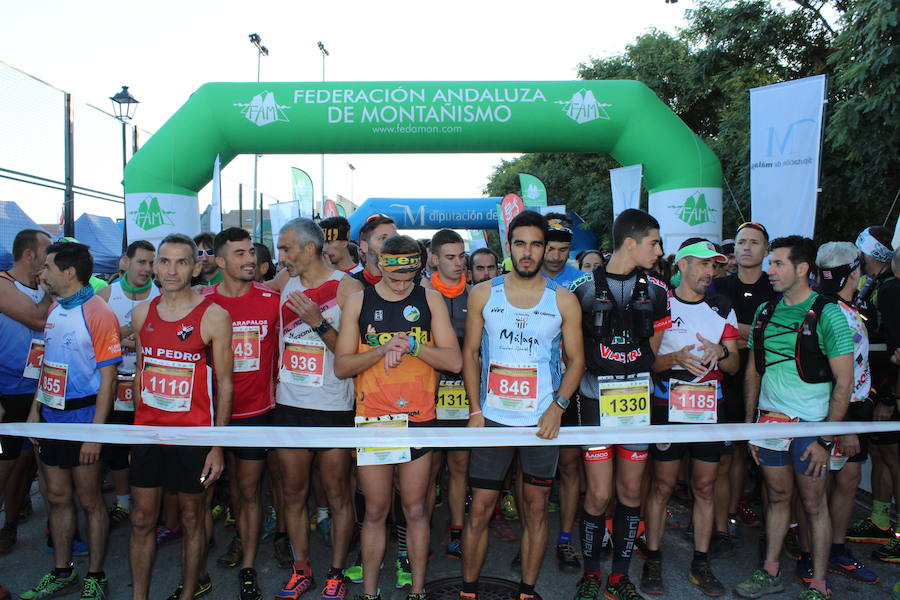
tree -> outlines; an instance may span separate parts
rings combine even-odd
[[[764,0],[703,0],[688,15],[688,26],[675,37],[653,30],[636,38],[620,56],[590,60],[579,65],[579,76],[584,79],[636,79],[648,85],[690,128],[703,138],[722,161],[724,181],[724,232],[733,231],[743,219],[749,218],[749,88],[824,73],[832,79],[828,105],[834,110],[826,125],[816,232],[819,239],[853,239],[862,228],[883,220],[898,185],[897,155],[900,148],[900,52],[896,41],[900,9],[893,0],[797,0],[791,11]],[[497,166],[485,189],[493,195],[519,190],[515,176],[523,170],[543,178],[550,194],[578,212],[597,232],[608,239],[611,222],[607,169],[619,166],[607,156],[564,154],[527,154]],[[839,16],[838,24],[828,22],[825,12]]]

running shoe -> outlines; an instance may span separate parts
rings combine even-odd
[[[262,528],[262,540],[265,541],[269,540],[276,533],[277,527],[277,517],[275,509],[273,506],[268,506],[264,511],[264,520]]]
[[[225,513],[225,517],[224,524],[225,528],[230,530],[234,530],[236,526],[236,520],[233,515],[231,507],[227,507]]]
[[[891,563],[900,563],[900,537],[893,537],[890,541],[872,552],[872,555],[880,561]]]
[[[320,600],[345,600],[349,587],[349,580],[339,571],[336,573],[331,573],[327,576],[325,585],[321,595]]]
[[[458,598],[458,600],[477,600],[477,594],[464,592],[460,591]]]
[[[709,561],[699,561],[692,564],[689,571],[689,581],[700,589],[703,594],[710,597],[718,597],[725,593],[725,588],[712,571]]]
[[[363,582],[364,578],[361,553],[358,553],[354,563],[350,566],[344,569],[343,574],[353,583],[358,584]]]
[[[601,593],[602,585],[602,581],[601,576],[597,573],[587,573],[577,582],[574,600],[598,600]]]
[[[510,563],[510,567],[513,571],[517,572],[521,572],[521,554],[518,550],[513,558]]]
[[[809,588],[800,593],[799,600],[829,600],[831,595],[824,594],[817,589]]]
[[[449,540],[447,543],[445,553],[445,557],[459,560],[462,559],[462,545],[460,539],[456,539],[454,540]]]
[[[900,581],[896,581],[892,588],[892,599],[895,600],[900,600]],[[0,600],[2,600],[2,598],[0,598]]]
[[[274,557],[279,568],[288,568],[292,566],[293,560],[293,556],[289,538],[285,535],[280,537],[276,537],[273,543],[273,551]]]
[[[408,554],[404,552],[399,552],[395,561],[395,588],[400,589],[412,585],[412,574]]]
[[[444,490],[441,484],[437,483],[435,486],[435,495],[434,508],[439,508],[443,506],[444,502]]]
[[[754,527],[760,523],[760,518],[750,505],[742,498],[738,502],[737,510],[738,508],[738,515],[745,526]]]
[[[513,494],[509,492],[503,495],[500,502],[501,511],[504,517],[509,521],[519,520],[519,514]]]
[[[883,529],[876,525],[871,519],[867,517],[850,525],[847,532],[846,539],[850,542],[880,544],[887,544],[895,537],[891,528]]]
[[[23,600],[40,600],[62,594],[66,590],[77,585],[79,577],[76,570],[72,569],[70,575],[66,577],[62,577],[51,572],[43,576],[35,587],[21,594],[20,597]]]
[[[275,596],[275,600],[297,600],[305,593],[314,586],[314,580],[310,575],[302,571],[293,570],[288,582]]]
[[[548,503],[547,509],[548,513],[554,513],[559,512],[560,508],[560,505],[558,501],[554,500],[549,500]]]
[[[19,513],[17,521],[21,524],[27,522],[33,514],[34,510],[32,501],[30,495],[27,495],[22,503]],[[0,600],[3,600],[1,595]]]
[[[373,595],[367,594],[359,594],[356,596],[356,600],[381,600],[381,596],[379,592],[378,594]]]
[[[156,543],[158,547],[181,539],[182,533],[180,527],[178,527],[171,529],[165,526],[158,526],[156,529]]]
[[[736,514],[728,515],[727,522],[727,532],[730,538],[735,541],[739,540],[740,533],[738,527],[738,519]]]
[[[407,594],[407,600],[427,600],[427,594],[423,592],[421,593],[411,593]]]
[[[646,537],[646,533],[642,533],[636,537],[634,544],[634,550],[638,552],[642,558],[646,558],[648,549],[647,544]]]
[[[813,580],[813,568],[811,559],[800,557],[796,562],[795,576],[798,580],[807,585]]]
[[[647,558],[642,568],[640,579],[640,588],[642,592],[652,595],[659,595],[664,593],[665,589],[663,582],[661,559],[657,559]]]
[[[211,513],[213,521],[216,521],[222,517],[226,511],[226,507],[220,503],[218,503],[211,507]]]
[[[843,553],[835,556],[831,556],[828,565],[828,571],[834,573],[840,574],[857,582],[869,585],[877,584],[880,580],[877,574],[856,559],[851,553],[849,549],[845,549]],[[887,545],[879,549],[883,550],[887,548]]]
[[[223,567],[232,568],[238,565],[243,559],[242,543],[239,536],[234,535],[226,550],[217,560],[217,564]]]
[[[734,589],[734,593],[741,598],[754,599],[759,598],[765,595],[782,592],[784,588],[780,575],[776,576],[771,575],[763,569],[757,569],[749,578],[737,585]]]
[[[492,517],[489,525],[497,537],[503,541],[514,541],[518,539],[518,537],[515,531],[501,512]]]
[[[212,583],[208,574],[199,579],[193,595],[194,600],[197,600],[206,596],[212,591]],[[168,596],[167,600],[179,600],[183,589],[183,584],[179,584],[170,596]]]
[[[791,527],[784,538],[783,550],[787,558],[791,560],[796,560],[800,557],[801,551],[799,536],[799,527]]]
[[[711,559],[729,558],[735,555],[736,547],[733,540],[726,532],[715,532],[713,535],[710,546],[709,555]]]
[[[581,569],[581,565],[576,551],[572,543],[556,544],[556,554],[559,571],[563,573],[578,573]]]
[[[261,600],[262,596],[261,592],[258,586],[257,573],[255,569],[251,568],[242,568],[239,573],[239,583],[240,585],[239,600]]]
[[[10,552],[17,541],[17,527],[3,527],[0,531],[0,555],[4,555]]]
[[[607,582],[605,593],[606,598],[610,600],[643,600],[642,596],[638,593],[634,585],[627,576],[623,576],[615,583]]]
[[[114,528],[124,524],[130,522],[130,509],[126,508],[117,502],[109,513],[110,528]]]
[[[100,578],[86,576],[83,580],[82,585],[82,590],[80,600],[106,600],[108,593],[108,580],[106,577]]]

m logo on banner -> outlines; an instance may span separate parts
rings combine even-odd
[[[813,140],[811,134],[816,133],[816,121],[809,118],[805,118],[790,123],[787,127],[783,139],[779,141],[777,131],[775,127],[770,127],[768,136],[767,155],[769,158],[775,156],[775,147],[777,147],[779,155],[790,154],[796,154],[808,149],[813,141],[817,142],[818,139]],[[802,147],[798,149],[796,143],[790,146],[790,151],[786,151],[789,145],[792,141],[796,141],[795,129],[802,124],[807,124],[809,128],[805,128],[800,134]]]

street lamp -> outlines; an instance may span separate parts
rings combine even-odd
[[[350,170],[350,185],[351,189],[350,192],[350,196],[351,203],[354,203],[354,173],[356,169],[354,165],[348,162],[347,165]]]
[[[123,187],[124,185],[124,172],[127,162],[127,145],[126,141],[127,135],[127,122],[133,119],[139,101],[134,98],[128,90],[128,86],[122,86],[121,91],[109,98],[112,102],[115,117],[121,122],[122,128],[122,147],[123,169]],[[127,245],[127,225],[123,230],[123,252]],[[124,217],[127,223],[127,207],[124,202],[124,190],[123,193],[123,205]]]
[[[261,57],[269,55],[269,49],[261,44],[261,38],[256,32],[249,35],[250,42],[257,48],[257,83],[260,83],[261,67]],[[258,162],[259,154],[254,154],[253,183],[253,202],[252,206],[253,224],[253,231],[256,232],[257,219],[257,215],[256,211],[258,194],[257,189]],[[260,217],[262,213],[262,204],[260,201]]]
[[[321,192],[322,214],[324,214],[325,194],[325,162],[324,153],[322,153],[320,157],[321,161]],[[318,41],[317,46],[322,55],[322,82],[325,83],[325,60],[329,53],[322,41]]]

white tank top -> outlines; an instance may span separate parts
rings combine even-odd
[[[304,292],[308,291],[298,276],[290,278],[281,292],[281,311],[279,381],[276,391],[276,403],[288,406],[327,411],[348,411],[354,409],[354,395],[353,378],[339,379],[334,375],[334,354],[324,344],[319,336],[286,305],[289,295],[294,291]],[[339,328],[341,317],[336,295],[339,282],[346,275],[343,271],[335,270],[331,277],[319,287],[312,290],[307,295],[321,307],[323,316],[335,329]]]
[[[534,426],[550,405],[561,381],[561,332],[562,318],[557,305],[556,297],[557,283],[547,280],[542,297],[535,306],[525,309],[514,307],[505,296],[505,276],[493,278],[489,298],[483,309],[484,329],[481,346],[482,360],[481,407],[485,418],[505,425],[516,426]]]
[[[151,300],[161,294],[155,284],[151,284],[150,292],[146,299],[140,300],[133,300],[127,296],[123,289],[119,280],[110,284],[110,294],[107,304],[117,316],[120,326],[131,326],[133,308],[142,302]],[[118,367],[118,372],[124,374],[134,374],[136,370],[136,352],[132,351],[122,353],[122,361]]]

